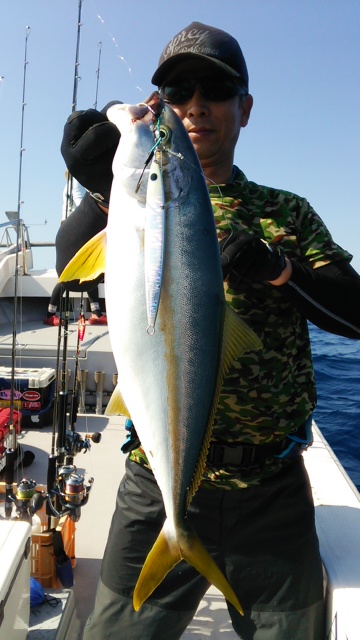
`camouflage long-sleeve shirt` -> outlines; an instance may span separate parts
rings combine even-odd
[[[254,330],[263,342],[263,349],[245,354],[234,362],[224,381],[219,401],[213,432],[213,440],[228,443],[264,444],[280,440],[287,434],[304,424],[316,405],[316,393],[307,321],[277,288],[268,283],[245,284],[242,291],[232,291],[225,282],[225,299]],[[269,243],[280,245],[288,257],[314,268],[351,256],[334,242],[327,228],[306,200],[290,192],[258,185],[248,181],[243,173],[237,168],[234,183],[227,185],[213,186],[209,188],[219,239],[233,231],[243,230],[258,235]],[[222,469],[206,468],[204,474],[206,484],[228,488],[240,488],[259,482],[260,478],[275,472],[283,462],[270,459],[258,474],[248,473],[229,465]],[[142,464],[148,464],[142,449],[131,452],[131,459]]]

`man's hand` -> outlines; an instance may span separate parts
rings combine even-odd
[[[94,109],[73,112],[66,122],[61,147],[61,151],[70,174],[81,184],[95,196],[101,204],[108,206],[113,175],[112,170],[112,161],[120,139],[120,134],[117,127],[106,118],[106,110],[113,104],[120,103],[118,100],[110,103],[100,112]]]
[[[220,242],[221,260],[221,265],[224,279],[228,278],[229,286],[235,290],[241,287],[241,284],[245,282],[255,282],[274,281],[278,279],[286,267],[286,261],[284,253],[277,247],[273,247],[253,234],[245,232],[238,232],[227,237]]]

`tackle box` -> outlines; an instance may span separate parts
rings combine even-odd
[[[10,431],[10,408],[0,408],[0,472],[5,468],[6,464],[6,449],[13,447],[12,437]],[[19,434],[21,430],[21,413],[13,409],[12,421],[16,434]]]
[[[21,521],[0,520],[0,640],[26,640],[29,628],[30,608],[30,566],[31,524]]]
[[[55,369],[49,368],[16,368],[14,372],[13,406],[22,413],[22,428],[37,427],[41,427],[51,424],[53,411],[53,404],[55,389]],[[10,367],[0,366],[0,408],[10,407],[11,393],[12,371]]]

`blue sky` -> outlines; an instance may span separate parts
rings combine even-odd
[[[236,161],[250,180],[292,191],[307,198],[327,225],[336,241],[354,255],[353,266],[360,272],[359,226],[359,0],[208,0],[184,0],[180,2],[139,0],[84,0],[82,4],[79,76],[77,109],[94,107],[99,56],[101,50],[97,106],[101,109],[109,100],[118,99],[127,102],[140,102],[154,90],[150,80],[161,52],[171,37],[194,20],[213,25],[228,31],[238,39],[247,61],[254,106],[249,124],[242,132],[236,154]],[[34,241],[54,240],[60,221],[65,166],[60,151],[63,125],[71,112],[79,0],[0,0],[0,223],[5,221],[5,210],[17,210],[25,36],[26,26],[30,27],[27,52],[21,199],[21,216],[29,227],[30,238]],[[35,268],[54,267],[55,258],[54,249],[37,249],[35,253]]]

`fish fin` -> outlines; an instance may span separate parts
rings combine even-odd
[[[233,361],[237,359],[247,351],[254,350],[258,350],[262,348],[262,342],[254,332],[239,316],[227,303],[226,303],[223,336],[223,341],[220,362],[212,406],[202,446],[192,482],[188,492],[187,501],[188,507],[201,481],[202,476],[206,463],[216,411],[223,382],[230,367]]]
[[[73,280],[80,280],[80,284],[85,281],[93,280],[105,272],[106,260],[106,228],[92,238],[77,252],[64,269],[59,278],[59,282],[67,282]]]
[[[262,343],[258,336],[253,331],[227,303],[225,306],[225,316],[223,336],[223,345],[221,357],[220,371],[220,375],[224,378],[233,361],[238,358],[246,352],[252,350],[258,350],[262,348]]]
[[[198,572],[202,574],[207,580],[222,592],[224,596],[237,610],[241,615],[245,614],[235,593],[224,575],[208,552],[195,532],[190,531],[186,533],[186,550],[181,546],[183,553],[183,558],[190,564],[196,568]]]
[[[131,419],[130,414],[124,401],[122,395],[118,386],[117,385],[113,392],[105,410],[105,416],[120,415],[124,415]]]
[[[166,535],[166,522],[146,559],[134,590],[133,601],[134,609],[137,611],[143,603],[163,580],[169,571],[183,559],[190,564],[212,584],[218,588],[229,602],[243,615],[243,610],[236,595],[227,580],[205,548],[197,535],[189,529],[184,530],[176,540],[172,537]]]
[[[133,596],[133,605],[136,612],[143,603],[151,594],[162,581],[170,570],[182,560],[180,549],[176,543],[169,543],[163,528],[155,542],[146,559],[136,584]]]

